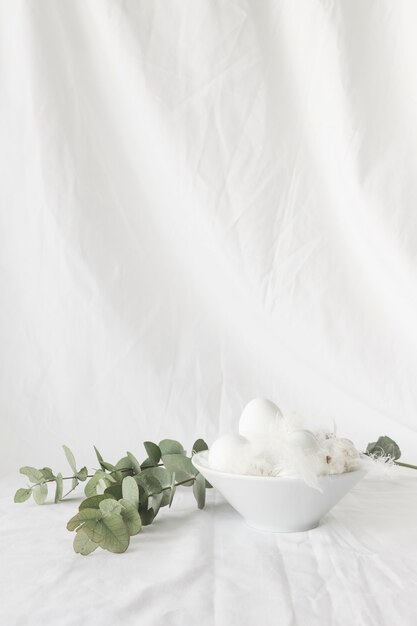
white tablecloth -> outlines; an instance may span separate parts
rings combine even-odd
[[[341,501],[316,529],[306,533],[282,535],[258,532],[247,527],[243,521],[214,490],[209,491],[207,508],[202,511],[197,510],[189,490],[179,490],[172,510],[162,510],[154,523],[133,539],[127,553],[115,555],[99,550],[86,558],[72,553],[72,535],[64,528],[79,504],[75,498],[58,505],[37,506],[31,502],[15,506],[11,501],[15,482],[1,479],[0,554],[0,582],[1,586],[0,623],[5,626],[138,626],[181,626],[189,624],[203,626],[290,626],[414,626],[417,621],[417,473],[403,470],[384,480],[366,479]]]

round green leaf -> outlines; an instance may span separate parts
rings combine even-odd
[[[166,468],[171,472],[175,472],[176,478],[178,482],[182,482],[188,479],[192,479],[198,472],[191,462],[191,459],[181,454],[170,454],[162,456],[163,461]]]
[[[87,467],[83,467],[77,472],[76,477],[78,480],[83,482],[87,479],[88,475],[88,471]]]
[[[21,488],[19,489],[18,489],[14,497],[14,502],[17,503],[21,503],[29,499],[33,490],[30,488],[24,489],[26,488]]]
[[[43,482],[44,482],[45,479],[41,471],[35,468],[29,466],[25,466],[20,468],[20,473],[28,477],[29,481],[34,483]]]
[[[127,451],[127,458],[128,458],[130,462],[130,466],[136,475],[137,474],[141,472],[141,466],[138,460],[137,459],[131,452]]]
[[[122,495],[124,499],[132,502],[137,508],[139,503],[139,493],[138,484],[132,476],[128,476],[123,479],[122,486]]]
[[[52,469],[48,467],[45,467],[38,471],[40,471],[45,479],[46,480],[51,480],[55,479],[55,475],[53,474]]]
[[[80,507],[79,505],[79,510],[85,509],[86,508],[99,509],[99,506],[100,502],[106,499],[114,499],[112,495],[110,494],[102,494],[100,495],[96,495],[88,498],[81,502]]]
[[[195,441],[192,448],[192,455],[193,455],[202,451],[208,450],[208,446],[206,442],[202,439],[200,438]]]
[[[85,484],[84,492],[87,497],[91,497],[97,494],[97,490],[100,480],[104,480],[104,489],[115,481],[113,479],[109,474],[107,474],[102,470],[97,470],[90,480]]]
[[[44,503],[46,499],[48,494],[48,490],[47,485],[44,483],[39,485],[35,485],[32,490],[33,492],[33,497],[35,501],[38,505],[40,505]]]
[[[119,502],[122,506],[121,514],[130,535],[134,535],[138,533],[141,529],[141,519],[137,507],[128,500],[122,499]]]
[[[149,459],[152,464],[156,465],[160,462],[161,456],[161,451],[160,447],[156,444],[152,442],[148,441],[145,441],[143,445],[144,445],[146,451]]]
[[[96,521],[102,519],[102,512],[99,510],[86,508],[81,510],[67,522],[67,528],[70,532],[74,530],[84,522],[91,520],[95,522]]]
[[[100,545],[92,541],[91,540],[82,528],[78,528],[76,533],[73,544],[74,550],[75,552],[83,555],[87,555],[93,552]]]
[[[163,507],[169,504],[169,489],[167,489],[171,484],[171,480],[172,474],[165,467],[159,466],[157,467],[148,468],[142,471],[142,477],[146,476],[156,478],[159,482],[163,491],[163,494],[160,506]]]
[[[121,553],[125,551],[129,545],[129,533],[126,525],[120,514],[110,514],[96,521],[91,520],[85,523],[82,528],[93,542],[98,543],[102,548],[115,553]]]
[[[162,456],[172,454],[186,454],[182,444],[175,440],[168,439],[164,439],[159,442],[159,446]]]
[[[103,515],[103,517],[110,515],[117,514],[121,512],[122,508],[118,501],[112,498],[106,498],[99,503],[99,508]]]
[[[138,475],[133,478],[137,483],[143,490],[147,498],[152,494],[160,493],[162,490],[161,484],[158,479],[153,476],[145,474],[145,470]]]
[[[104,527],[100,523],[102,518],[98,517],[97,519],[86,520],[76,531],[82,529],[92,541],[98,545],[100,545],[100,542],[103,541],[105,534]]]
[[[401,457],[401,452],[399,447],[394,440],[386,436],[380,436],[376,442],[369,443],[366,451],[367,453],[377,457],[382,456],[390,456],[393,460],[397,460]]]
[[[141,520],[141,524],[144,526],[150,525],[153,521],[155,517],[154,509],[145,507],[139,509],[139,512]]]
[[[122,486],[121,482],[117,484],[114,484],[106,487],[104,490],[104,494],[109,495],[110,495],[117,500],[118,500],[123,497]]]

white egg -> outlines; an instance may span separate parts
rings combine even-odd
[[[295,447],[307,452],[319,452],[321,448],[319,442],[317,438],[311,431],[305,430],[296,430],[286,435],[286,441],[291,447]]]
[[[239,433],[250,441],[260,438],[277,437],[283,428],[283,420],[281,411],[271,400],[257,398],[249,402],[244,409],[241,415],[239,423]]]
[[[248,473],[248,469],[252,458],[252,453],[249,441],[241,435],[235,434],[227,434],[218,438],[212,445],[209,451],[208,458],[210,467],[217,470],[226,472],[244,474]]]
[[[326,468],[325,453],[321,446],[319,441],[315,435],[310,431],[306,430],[296,430],[286,435],[287,453],[286,462],[285,464],[287,469],[294,472],[297,476],[301,478],[310,486],[320,490],[317,477],[325,472]]]

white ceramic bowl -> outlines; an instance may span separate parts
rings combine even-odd
[[[297,478],[241,475],[218,471],[210,468],[208,464],[208,452],[204,451],[192,456],[192,462],[196,468],[223,496],[243,517],[248,525],[260,530],[275,532],[295,532],[306,531],[317,527],[322,517],[362,479],[366,472],[360,469],[350,472],[322,477],[318,479],[322,492],[310,487],[303,481]]]

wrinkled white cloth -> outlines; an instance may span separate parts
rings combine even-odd
[[[94,443],[111,458],[121,457],[129,443],[175,436],[189,446],[198,435],[212,442],[220,433],[236,430],[239,415],[250,398],[265,397],[309,419],[306,428],[331,428],[335,418],[339,436],[351,438],[360,448],[384,433],[397,439],[410,461],[416,456],[417,284],[415,253],[417,242],[417,115],[417,5],[413,0],[348,2],[217,0],[59,0],[3,0],[0,4],[0,342],[0,472],[25,464],[57,466],[61,458],[60,444],[66,443],[87,463]]]
[[[72,535],[64,527],[79,503],[73,500],[57,505],[13,504],[10,482],[0,481],[0,623],[9,626],[97,626],[163,626],[186,626],[193,623],[202,626],[250,626],[258,624],[288,626],[414,626],[417,613],[417,473],[403,471],[382,480],[363,480],[323,520],[318,528],[309,532],[284,535],[259,532],[246,526],[242,519],[214,490],[209,490],[207,508],[199,512],[189,490],[179,488],[172,511],[163,510],[152,525],[132,539],[128,552],[118,556],[98,550],[86,558],[72,552]]]
[[[348,1],[290,0],[1,0],[0,11],[0,473],[10,473],[23,465],[64,467],[61,443],[71,446],[79,463],[94,467],[93,443],[113,462],[129,449],[137,453],[142,441],[174,437],[188,447],[201,435],[210,443],[223,432],[235,431],[241,410],[252,397],[268,397],[284,409],[301,413],[308,428],[330,428],[336,419],[338,436],[352,439],[360,450],[383,434],[398,441],[405,461],[416,462],[417,350],[417,115],[417,3],[413,0]],[[198,512],[184,494],[174,509],[133,543],[132,550],[122,557],[98,553],[85,560],[72,554],[65,525],[75,503],[41,508],[13,505],[7,483],[0,482],[0,623],[9,626],[205,625],[416,626],[416,518],[415,477],[387,483],[363,483],[336,508],[322,527],[304,536],[260,535],[245,527],[227,505],[210,500],[207,512]]]

